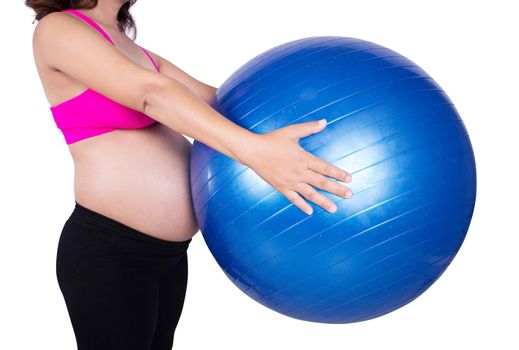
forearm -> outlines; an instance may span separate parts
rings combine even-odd
[[[257,134],[239,126],[226,118],[210,106],[198,95],[181,83],[173,79],[169,79],[153,86],[146,95],[143,103],[145,114],[176,131],[199,141],[232,158],[243,164],[256,138]],[[212,98],[211,89],[208,88],[206,98]]]

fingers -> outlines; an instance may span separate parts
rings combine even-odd
[[[318,205],[331,213],[333,213],[337,210],[337,206],[329,199],[321,193],[317,191],[311,186],[305,183],[299,183],[297,186],[297,191],[302,194],[305,198],[314,203]]]
[[[343,182],[349,183],[352,179],[351,174],[340,168],[318,157],[314,156],[309,162],[308,167],[312,170],[320,174],[331,177]]]
[[[307,214],[310,215],[314,212],[311,206],[296,192],[292,190],[287,190],[281,193],[291,202],[297,207]]]
[[[308,180],[306,182],[318,188],[326,191],[336,195],[343,198],[352,198],[352,192],[349,188],[325,176],[315,172],[310,172],[308,176]]]
[[[321,119],[321,120],[306,122],[293,124],[282,128],[283,132],[287,134],[287,136],[293,139],[298,139],[318,132],[324,129],[326,125],[326,119]]]

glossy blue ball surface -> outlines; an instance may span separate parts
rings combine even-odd
[[[367,320],[390,312],[410,302],[424,292],[447,268],[463,242],[471,220],[476,196],[476,171],[472,146],[463,122],[451,101],[439,85],[423,70],[407,58],[389,49],[367,41],[352,38],[324,36],[305,38],[277,46],[250,60],[229,77],[217,91],[211,105],[230,120],[257,133],[264,133],[295,123],[326,118],[328,125],[323,131],[299,140],[303,148],[351,173],[353,197],[347,200],[319,190],[338,205],[337,213],[331,214],[312,203],[314,214],[309,216],[302,212],[249,168],[199,142],[194,142],[191,159],[191,191],[197,219],[207,246],[226,275],[247,295],[275,311],[302,320],[327,323],[346,323]]]

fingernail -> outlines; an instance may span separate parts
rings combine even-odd
[[[306,214],[311,215],[312,215],[313,211],[314,210],[310,207],[311,208],[308,208],[305,210]]]
[[[348,199],[352,197],[352,192],[350,191],[346,191],[345,195],[343,196]]]
[[[326,125],[326,119],[323,119],[319,120],[318,124],[321,126]]]
[[[334,205],[328,207],[329,212],[334,213],[335,213],[337,209],[338,208]]]
[[[346,182],[348,183],[352,181],[352,178],[350,174],[348,174],[345,179],[345,183]]]

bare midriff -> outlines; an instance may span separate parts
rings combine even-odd
[[[151,236],[170,241],[183,241],[192,237],[198,230],[190,193],[189,170],[189,162],[192,144],[185,136],[159,123],[144,128],[128,130],[118,130],[76,142],[69,145],[75,167],[74,186],[75,200],[81,205]]]

